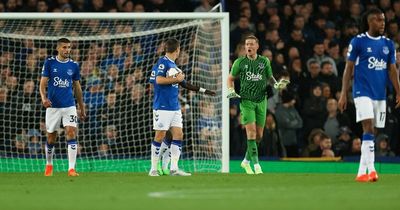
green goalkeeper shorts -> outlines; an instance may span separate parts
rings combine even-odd
[[[265,125],[266,117],[267,104],[267,100],[265,98],[264,100],[258,103],[253,102],[249,100],[243,100],[240,102],[241,118],[241,123],[244,125],[255,122],[257,126],[262,127],[266,126]]]

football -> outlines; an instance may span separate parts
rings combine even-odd
[[[170,68],[167,72],[167,77],[172,77],[176,76],[176,74],[180,73],[183,71],[178,68]]]

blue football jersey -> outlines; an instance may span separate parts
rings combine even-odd
[[[396,58],[394,44],[391,40],[382,36],[376,37],[372,37],[366,33],[362,33],[352,39],[348,49],[348,55],[347,53],[348,60],[355,62],[353,92],[353,97],[367,96],[374,100],[386,100],[386,88],[389,83],[388,70],[390,64],[394,64],[396,62]]]
[[[156,77],[159,76],[167,77],[169,71],[179,69],[175,63],[175,62],[171,60],[167,57],[163,55],[152,69],[151,77],[148,81],[154,85],[154,89],[153,110],[166,110],[173,111],[180,110],[180,105],[178,97],[179,93],[179,85],[177,82],[176,84],[160,85],[156,83]]]
[[[48,97],[52,104],[52,108],[63,108],[68,107],[75,106],[75,101],[73,93],[73,81],[80,80],[80,71],[78,63],[70,59],[64,62],[59,60],[55,57],[49,57],[45,62],[42,69],[42,77],[49,77],[48,84]]]

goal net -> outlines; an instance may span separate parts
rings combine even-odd
[[[77,171],[113,171],[144,172],[150,169],[150,148],[154,135],[152,120],[152,109],[153,89],[148,80],[153,66],[163,54],[163,42],[170,37],[177,38],[181,43],[181,53],[176,62],[179,68],[183,70],[187,80],[193,84],[216,92],[217,96],[210,96],[181,89],[179,98],[182,106],[184,129],[184,137],[180,167],[188,171],[209,172],[227,171],[223,158],[228,152],[226,131],[228,126],[223,119],[223,108],[226,104],[223,94],[223,69],[228,70],[227,60],[222,57],[228,49],[223,31],[228,15],[222,13],[188,14],[184,13],[162,14],[69,14],[36,14],[32,15],[4,14],[0,17],[0,66],[1,70],[0,95],[0,171],[15,172],[43,172],[45,163],[44,145],[46,141],[45,109],[41,104],[39,89],[41,69],[46,58],[56,55],[56,41],[62,37],[68,37],[72,42],[71,58],[80,64],[81,82],[88,118],[78,124],[78,150]],[[62,125],[57,131],[58,135],[55,150],[54,171],[66,171],[68,166],[66,140]]]

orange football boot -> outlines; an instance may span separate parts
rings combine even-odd
[[[73,176],[71,177],[79,176],[79,174],[74,170],[76,169],[70,169],[68,172],[68,176]]]
[[[369,180],[370,182],[374,182],[378,181],[378,173],[377,175],[376,171],[372,171],[368,176],[369,176]]]
[[[44,175],[47,176],[52,176],[53,174],[53,165],[46,165],[45,170],[45,171]]]
[[[369,177],[368,174],[365,174],[361,175],[355,178],[357,179],[354,179],[358,182],[368,182],[369,181]]]

